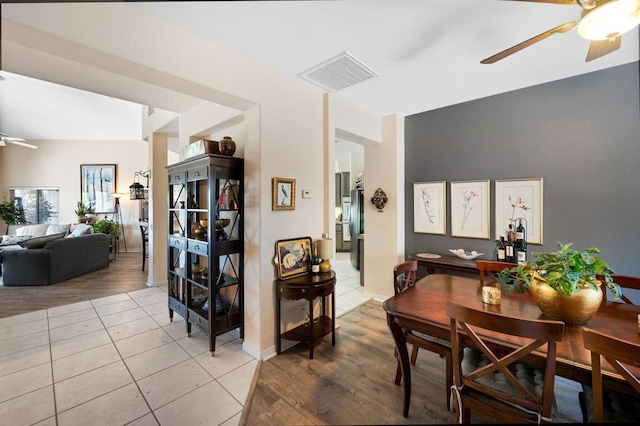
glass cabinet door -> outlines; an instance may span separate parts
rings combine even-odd
[[[187,171],[187,248],[188,254],[187,271],[187,306],[189,310],[188,324],[194,324],[204,331],[209,332],[210,267],[209,252],[210,225],[209,221],[210,215],[209,208],[210,204],[209,195],[209,166],[205,165]]]
[[[169,175],[169,217],[168,230],[169,234],[168,241],[169,245],[168,254],[168,264],[169,270],[168,283],[170,318],[173,318],[173,310],[177,311],[180,315],[185,316],[186,312],[186,242],[184,238],[185,234],[186,213],[185,208],[185,196],[186,174],[183,172],[177,172]]]
[[[242,248],[241,239],[243,238],[242,231],[242,208],[243,194],[241,170],[230,168],[214,167],[216,201],[215,206],[215,237],[216,243],[214,251],[215,255],[216,268],[215,295],[216,299],[215,312],[216,327],[223,328],[239,321],[241,299]]]

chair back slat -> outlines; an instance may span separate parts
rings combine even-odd
[[[598,332],[587,327],[583,327],[583,339],[585,348],[596,354],[605,358],[618,373],[622,375],[629,384],[640,394],[640,378],[630,372],[626,365],[640,367],[640,345],[626,341]],[[593,374],[602,374],[592,369]]]
[[[640,277],[623,275],[617,274],[612,274],[611,276],[614,282],[618,284],[622,288],[632,289],[636,290],[640,290]],[[624,293],[621,296],[621,301],[628,304],[635,305]],[[606,288],[603,287],[603,304],[607,298],[607,293]],[[604,281],[604,277],[597,277],[602,281]]]
[[[410,261],[407,261],[399,264],[394,267],[394,294],[398,294],[407,289],[415,284],[416,280],[416,275],[418,267],[418,262],[414,260]]]
[[[500,283],[500,282],[494,273],[504,270],[506,268],[510,268],[518,265],[515,263],[505,262],[491,261],[481,260],[477,260],[476,263],[480,278],[480,287],[487,285],[490,285]]]
[[[512,422],[521,422],[530,421],[533,413],[538,413],[539,419],[550,420],[552,406],[557,342],[562,340],[564,332],[564,323],[560,321],[542,320],[532,320],[483,311],[446,301],[446,309],[451,322],[451,340],[454,359],[454,381],[460,400],[459,412],[463,419],[467,418],[469,409],[464,407],[467,403],[474,409],[501,420]],[[531,382],[522,383],[520,372],[526,362],[525,358],[535,351],[545,353],[542,394],[541,398]],[[496,333],[525,338],[529,341],[509,351],[502,347],[499,353],[487,334]],[[460,358],[461,338],[465,339],[465,344],[480,352],[484,358],[483,363],[473,368],[465,359],[466,371],[463,372],[462,362]],[[507,390],[504,385],[497,386],[493,381],[496,373],[501,373],[514,390]]]

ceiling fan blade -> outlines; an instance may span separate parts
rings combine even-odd
[[[2,139],[8,142],[12,142],[14,141],[21,142],[25,142],[26,140],[21,138],[5,136],[3,136]]]
[[[556,33],[564,33],[573,29],[577,26],[577,22],[571,21],[553,28],[516,45],[515,45],[481,61],[482,64],[492,64],[524,49],[525,48],[545,39]]]
[[[8,142],[17,145],[33,149],[37,149],[39,147],[27,143],[16,140],[7,139],[6,142]]]
[[[3,139],[0,138],[0,147],[5,146],[6,146],[6,145]]]
[[[573,5],[577,4],[577,0],[511,0],[513,1],[534,2],[545,3],[554,4],[558,4]]]
[[[595,40],[591,42],[586,59],[587,62],[597,59],[610,53],[620,48],[621,44],[621,35],[611,39],[603,40]]]

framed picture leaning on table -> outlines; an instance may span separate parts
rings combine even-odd
[[[310,237],[300,237],[294,239],[280,240],[276,241],[275,248],[275,262],[278,274],[278,278],[282,279],[309,273],[311,270],[311,259],[312,241]]]

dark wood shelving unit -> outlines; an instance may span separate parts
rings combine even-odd
[[[221,155],[201,155],[167,167],[169,188],[169,235],[168,241],[169,315],[172,320],[175,311],[185,319],[188,336],[194,326],[209,336],[210,351],[214,353],[216,336],[240,328],[240,337],[244,338],[244,286],[243,275],[244,253],[243,204],[244,159]]]

